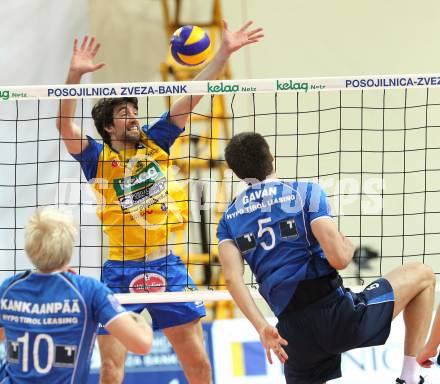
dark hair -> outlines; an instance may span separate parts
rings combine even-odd
[[[262,181],[274,171],[272,162],[274,161],[267,142],[260,134],[252,132],[245,132],[233,136],[225,149],[225,158],[228,165],[237,176],[241,179],[255,179]]]
[[[91,113],[96,127],[104,142],[111,146],[111,140],[110,135],[105,129],[105,127],[113,124],[114,114],[114,109],[122,104],[132,103],[138,109],[138,99],[134,97],[125,97],[123,98],[103,98],[99,100],[94,106]]]

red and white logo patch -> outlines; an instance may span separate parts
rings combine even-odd
[[[155,273],[144,273],[146,274],[141,274],[132,279],[129,289],[131,293],[143,293],[160,292],[164,292],[166,289],[166,279],[162,275]]]

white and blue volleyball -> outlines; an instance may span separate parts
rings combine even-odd
[[[170,44],[171,52],[174,59],[180,64],[188,66],[194,66],[202,64],[211,54],[211,43],[208,35],[201,27],[186,25],[188,26],[183,26],[175,31],[171,39]]]

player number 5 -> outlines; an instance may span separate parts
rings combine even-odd
[[[268,251],[274,248],[275,244],[275,235],[274,231],[271,226],[265,227],[263,227],[263,225],[271,222],[271,218],[269,216],[268,218],[260,219],[258,221],[259,228],[258,233],[258,238],[261,238],[266,232],[270,234],[271,240],[270,244],[265,243],[267,242],[262,242],[260,243],[264,250]]]

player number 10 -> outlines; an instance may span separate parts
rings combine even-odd
[[[52,338],[50,335],[41,333],[37,335],[34,341],[32,352],[33,361],[35,370],[40,374],[44,374],[48,373],[51,369],[53,365],[54,361],[54,343]],[[28,372],[29,368],[29,332],[25,332],[25,334],[21,337],[17,338],[17,341],[23,343],[22,362],[22,372]],[[46,341],[47,345],[47,362],[45,367],[40,366],[39,356],[39,352],[40,344],[42,340]]]

